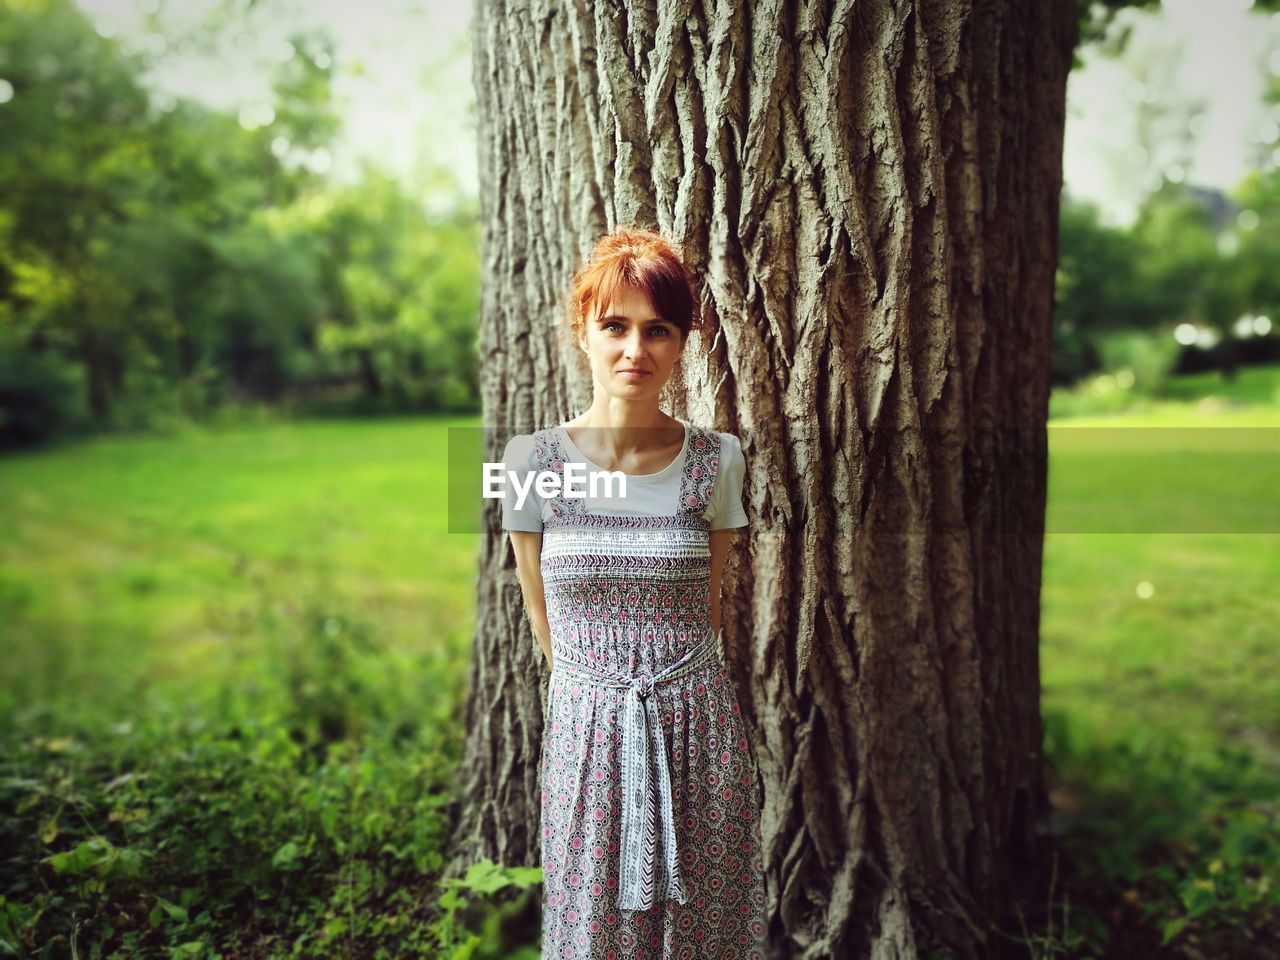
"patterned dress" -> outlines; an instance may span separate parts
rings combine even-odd
[[[545,718],[542,765],[543,957],[561,960],[648,958],[763,960],[764,898],[757,768],[709,613],[709,521],[704,517],[719,464],[720,437],[689,423],[679,502],[667,517],[589,513],[582,499],[558,495],[548,500],[540,563],[554,658]],[[562,472],[567,456],[554,429],[533,434],[536,469]]]

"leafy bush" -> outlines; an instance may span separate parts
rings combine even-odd
[[[1147,331],[1132,329],[1106,331],[1098,335],[1096,342],[1103,370],[1116,376],[1127,370],[1133,379],[1125,378],[1137,390],[1149,394],[1158,391],[1163,385],[1176,364],[1182,348],[1168,330]]]
[[[19,351],[0,343],[0,448],[28,447],[56,438],[83,421],[83,373],[78,367],[50,351],[40,352]]]
[[[1280,782],[1249,750],[1224,744],[1207,753],[1193,753],[1174,737],[1137,743],[1125,738],[1093,743],[1066,711],[1048,710],[1045,715],[1046,751],[1053,759],[1057,792],[1071,797],[1054,828],[1067,870],[1078,930],[1090,929],[1089,950],[1072,956],[1121,955],[1106,943],[1123,933],[1134,940],[1126,949],[1135,955],[1138,942],[1153,953],[1180,938],[1198,945],[1209,956],[1234,956],[1235,945],[1271,924],[1280,909],[1280,890],[1272,866],[1280,861]]]
[[[127,723],[92,717],[78,724],[38,707],[5,718],[0,768],[0,844],[8,853],[0,867],[0,954],[19,957],[104,956],[379,957],[435,956],[445,927],[461,942],[459,924],[436,919],[456,913],[456,900],[434,901],[451,819],[461,734],[462,650],[454,644],[417,656],[386,650],[356,621],[315,602],[301,602],[292,617],[274,600],[263,601],[253,635],[269,637],[260,656],[246,659],[240,684],[153,688]],[[517,871],[511,878],[527,887],[533,878]]]
[[[440,916],[431,926],[441,952],[440,956],[449,960],[538,960],[541,952],[536,942],[540,919],[540,900],[537,895],[542,876],[541,867],[511,867],[484,860],[471,866],[463,877],[447,879],[441,885],[444,891],[439,898]]]

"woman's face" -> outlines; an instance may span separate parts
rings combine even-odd
[[[610,396],[622,399],[636,399],[658,395],[668,380],[684,348],[683,335],[676,325],[657,316],[646,293],[636,287],[624,286],[617,289],[611,303],[605,304],[595,317],[584,322],[578,341],[589,357],[594,379]]]

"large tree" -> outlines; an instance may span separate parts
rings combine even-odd
[[[771,948],[783,957],[999,957],[1013,884],[1040,860],[1036,824],[1044,812],[1038,650],[1050,350],[1066,84],[1078,31],[1076,2],[926,2],[566,4],[481,0],[474,33],[483,228],[481,357],[485,423],[517,430],[564,421],[589,403],[590,386],[561,335],[563,296],[573,269],[598,235],[620,224],[651,225],[681,240],[718,332],[692,350],[672,412],[741,435],[748,463],[747,504],[752,522],[728,561],[724,618],[728,654],[760,760]],[[454,866],[487,855],[513,864],[539,861],[539,757],[545,668],[525,620],[512,555],[491,508],[482,556],[462,812]]]

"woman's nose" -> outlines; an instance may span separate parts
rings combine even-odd
[[[638,358],[644,355],[645,351],[641,335],[637,334],[633,334],[627,338],[626,345],[626,351],[628,356],[632,358]]]

